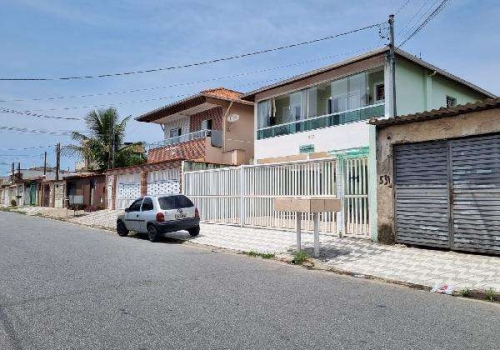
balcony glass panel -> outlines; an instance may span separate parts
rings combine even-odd
[[[380,117],[384,115],[385,111],[385,105],[383,103],[375,105],[367,106],[359,109],[340,112],[332,114],[297,121],[285,124],[268,127],[257,130],[257,138],[261,139],[307,131],[343,124],[369,119],[373,117]]]
[[[259,102],[257,107],[258,129],[257,135],[258,139],[306,131],[363,120],[371,117],[384,115],[384,73],[382,69],[363,72],[333,81],[327,82],[298,91]]]

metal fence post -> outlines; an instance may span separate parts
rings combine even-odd
[[[341,211],[337,213],[337,234],[341,235],[345,234],[346,223],[345,220],[345,212],[344,189],[344,169],[343,165],[345,160],[339,155],[336,160],[336,187],[337,198],[339,198],[341,202]]]
[[[245,204],[244,199],[245,193],[245,170],[244,166],[240,166],[240,187],[239,191],[240,199],[240,227],[243,227],[245,223]]]

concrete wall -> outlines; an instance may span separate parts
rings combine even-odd
[[[226,118],[223,121],[223,138],[224,142],[223,147],[223,152],[231,152],[235,150],[240,150],[244,151],[244,155],[242,159],[239,155],[237,158],[244,163],[238,163],[241,164],[249,164],[250,160],[254,158],[254,107],[250,105],[233,104],[229,110],[224,109],[224,113],[227,114]],[[227,122],[227,116],[231,114],[238,114],[240,117],[237,122],[231,123]]]
[[[376,153],[377,157],[377,179],[383,178],[390,180],[381,184],[378,180],[376,189],[377,199],[377,221],[378,241],[385,243],[394,243],[396,235],[394,228],[394,188],[393,147],[397,144],[449,139],[500,132],[500,108],[484,111],[465,114],[459,116],[400,125],[395,125],[383,128],[377,127]]]

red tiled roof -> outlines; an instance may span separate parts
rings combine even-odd
[[[402,124],[449,117],[457,116],[462,114],[476,112],[491,109],[500,108],[500,98],[493,99],[487,99],[483,101],[461,105],[450,108],[442,108],[429,111],[384,119],[379,119],[373,118],[369,120],[370,124],[380,127],[398,124]]]
[[[197,94],[156,109],[141,115],[135,118],[137,121],[150,122],[160,119],[173,114],[179,113],[194,107],[201,105],[206,102],[207,98],[213,98],[225,101],[234,102],[247,105],[253,105],[252,102],[241,100],[240,98],[243,94],[239,92],[221,87],[204,90]]]
[[[215,97],[224,99],[237,100],[243,95],[243,93],[236,91],[228,89],[222,87],[218,87],[218,88],[203,90],[200,94],[209,95]]]

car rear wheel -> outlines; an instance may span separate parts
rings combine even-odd
[[[189,234],[194,237],[198,235],[200,231],[200,226],[198,226],[188,229]]]
[[[149,225],[148,228],[148,237],[151,242],[157,242],[159,239],[159,233],[158,231],[154,225]]]
[[[121,221],[120,220],[117,224],[117,231],[118,235],[123,237],[128,235],[129,231],[126,227],[124,223]]]

